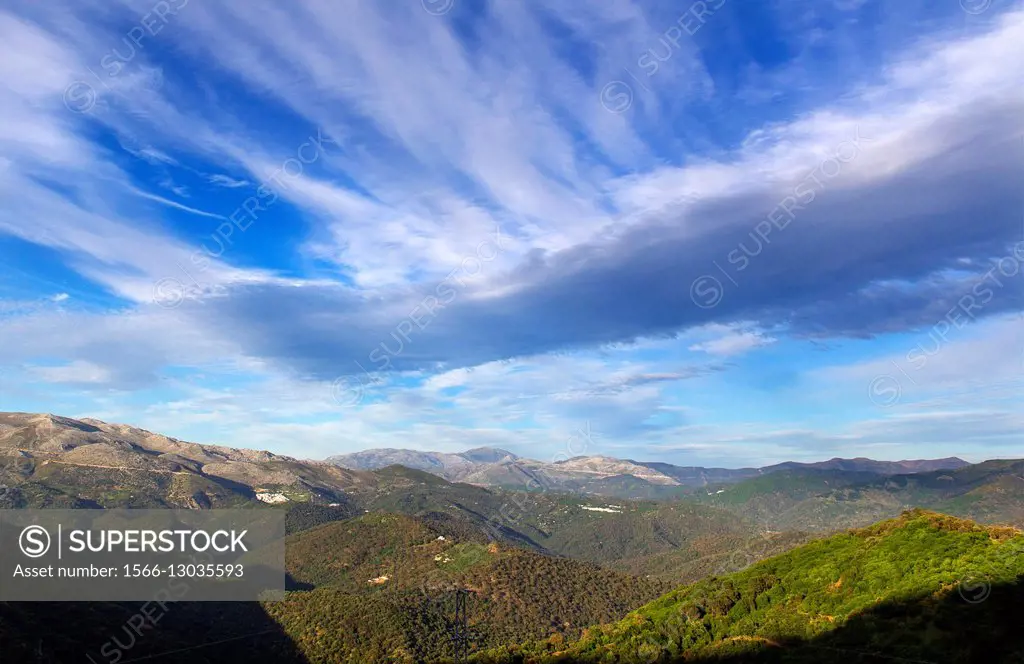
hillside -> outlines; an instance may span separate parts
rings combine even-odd
[[[482,653],[477,662],[637,662],[674,661],[686,653],[686,661],[722,658],[731,661],[813,662],[843,654],[855,661],[994,662],[1023,661],[1024,636],[1019,629],[1024,592],[1024,533],[1005,527],[986,527],[937,513],[915,510],[895,519],[813,542],[726,577],[715,577],[677,589],[611,625],[588,629],[579,640],[566,646],[558,639]]]
[[[615,501],[551,492],[514,493],[447,482],[428,473],[396,466],[376,471],[377,495],[364,503],[371,512],[386,512],[434,518],[444,514],[448,520],[495,540],[533,550],[585,560],[633,574],[648,575],[675,583],[692,580],[699,570],[712,568],[730,572],[794,542],[779,540],[767,548],[746,543],[761,539],[753,522],[725,510],[687,502]],[[746,557],[729,555],[738,548],[751,553]]]
[[[846,459],[836,457],[825,461],[808,463],[794,462],[786,462],[763,468],[762,472],[773,472],[777,470],[796,469],[835,470],[858,472],[868,472],[881,475],[889,475],[923,473],[941,470],[954,470],[968,466],[969,463],[957,457],[951,457],[940,459],[927,459],[892,461],[880,461],[862,457]]]
[[[906,509],[922,507],[986,523],[1024,525],[1024,460],[993,460],[952,470],[943,470],[881,477],[869,472],[858,471],[791,468],[729,486],[724,486],[696,499],[707,505],[729,510],[773,529],[818,531],[860,526],[893,516]]]
[[[310,500],[313,496],[324,502],[341,502],[347,494],[366,490],[373,481],[367,474],[346,470],[332,464],[303,461],[269,452],[190,443],[130,426],[89,419],[78,420],[46,414],[0,413],[0,507],[126,507],[145,508],[174,507],[196,508],[231,507],[259,500],[260,496],[291,500]]]
[[[613,620],[666,591],[671,585],[609,570],[581,561],[544,555],[479,538],[461,539],[443,525],[402,515],[369,514],[351,520],[332,523],[293,535],[287,541],[288,570],[297,587],[323,589],[375,597],[394,606],[408,606],[412,597],[421,602],[443,599],[448,588],[463,587],[475,591],[469,614],[481,644],[506,643],[556,633],[575,636],[584,625]],[[279,607],[272,612],[286,622],[290,617]]]

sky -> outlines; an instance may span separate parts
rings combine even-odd
[[[412,0],[390,2],[231,0],[6,0],[0,14],[0,349],[0,409],[119,421],[190,441],[263,449],[309,459],[381,446],[449,452],[494,445],[541,461],[581,454],[731,467],[861,456],[890,460],[958,456],[971,461],[1024,456],[1024,3],[1017,0],[706,0],[697,2]]]

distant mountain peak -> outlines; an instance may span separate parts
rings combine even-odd
[[[469,460],[481,463],[498,463],[509,459],[517,461],[520,457],[509,451],[499,448],[486,446],[482,446],[468,450],[457,455]]]

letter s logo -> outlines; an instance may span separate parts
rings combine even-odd
[[[46,554],[51,545],[51,541],[49,533],[43,527],[36,525],[30,525],[23,529],[19,537],[19,546],[23,554],[31,558],[38,558]]]

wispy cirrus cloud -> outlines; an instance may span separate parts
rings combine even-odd
[[[224,174],[211,174],[207,176],[208,181],[212,184],[228,188],[237,188],[249,186],[252,184],[248,180],[240,179],[236,179]]]

